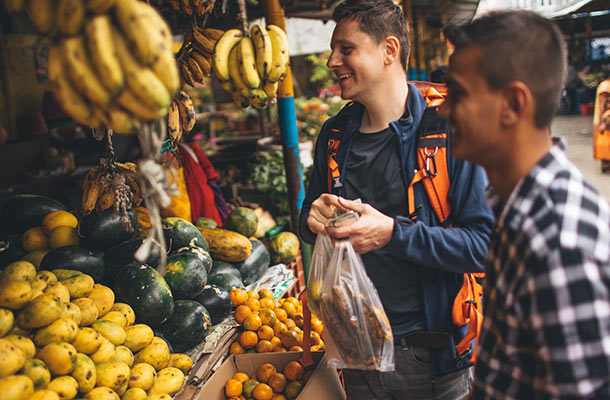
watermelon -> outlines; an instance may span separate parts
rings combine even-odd
[[[61,203],[55,200],[45,196],[25,194],[16,195],[8,199],[3,206],[0,212],[0,230],[7,233],[21,233],[33,227],[42,225],[43,218],[50,212],[60,210],[67,211],[66,207]]]
[[[173,316],[162,325],[159,330],[172,345],[176,352],[183,352],[197,345],[203,341],[211,324],[211,318],[206,308],[198,302],[190,300],[176,300],[174,303],[174,311]]]
[[[116,212],[113,206],[101,212],[95,211],[81,220],[78,228],[79,234],[83,239],[83,243],[89,248],[102,250],[111,248],[124,242],[132,238],[137,227],[137,215],[133,210],[129,210],[127,214],[132,226],[131,232],[123,223],[121,213]]]
[[[114,277],[120,268],[125,265],[131,263],[136,262],[134,255],[135,253],[144,241],[144,238],[133,238],[106,250],[104,254],[104,259],[106,267],[105,281],[111,285],[114,281]],[[157,242],[153,242],[149,256],[144,263],[156,269],[160,260],[161,251],[161,247]]]
[[[219,260],[213,260],[212,265],[212,269],[209,275],[210,279],[213,275],[227,273],[234,275],[242,281],[242,276],[240,271],[235,265],[228,262],[223,261]]]
[[[256,232],[258,225],[258,217],[253,209],[242,207],[238,207],[231,211],[224,223],[223,228],[237,232],[249,238]]]
[[[223,321],[232,311],[232,301],[228,291],[215,285],[207,285],[202,292],[194,300],[203,305],[208,311],[210,315],[212,324],[217,324]]]
[[[59,269],[79,271],[91,276],[95,282],[102,282],[105,274],[105,263],[103,258],[98,254],[78,245],[73,246],[63,246],[50,250],[43,258],[40,264],[40,270],[52,270]]]
[[[252,244],[252,250],[250,255],[244,262],[234,264],[240,272],[245,286],[255,282],[262,277],[262,276],[268,268],[270,264],[270,253],[263,243],[257,240],[251,240]]]
[[[162,226],[168,252],[172,252],[183,247],[199,247],[208,252],[208,244],[206,240],[199,230],[190,222],[184,219],[176,217],[171,217],[162,219]]]
[[[192,299],[199,295],[203,290],[207,282],[208,277],[205,265],[195,254],[186,252],[172,254],[168,257],[167,264],[167,268],[164,277],[171,290],[175,300],[184,299]]]
[[[170,254],[172,255],[175,254],[188,253],[193,255],[200,259],[205,267],[208,274],[209,274],[212,268],[212,262],[213,264],[212,258],[209,253],[201,248],[197,247],[183,247]]]
[[[27,253],[22,246],[21,234],[2,234],[0,237],[0,256],[0,269],[4,268],[7,265],[24,257]]]
[[[242,281],[234,275],[229,273],[221,273],[223,274],[218,274],[211,276],[208,280],[208,284],[217,286],[222,288],[227,291],[229,291],[234,288],[244,288],[244,285]]]

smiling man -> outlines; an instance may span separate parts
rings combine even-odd
[[[464,26],[447,30],[447,37],[455,46],[448,72],[449,95],[439,112],[449,116],[453,132],[452,151],[454,156],[482,165],[487,172],[490,182],[489,200],[496,215],[496,222],[486,263],[483,309],[484,319],[479,341],[473,394],[475,399],[609,399],[610,394],[610,209],[607,202],[565,156],[561,143],[553,144],[549,127],[560,99],[566,58],[564,38],[558,28],[550,21],[530,11],[507,11],[486,15]]]
[[[339,82],[342,98],[354,100],[324,124],[316,143],[313,172],[299,219],[299,233],[306,242],[313,243],[317,234],[327,233],[336,239],[347,238],[361,255],[367,271],[379,294],[393,329],[396,367],[394,372],[343,370],[348,399],[459,399],[468,393],[471,383],[470,353],[458,354],[454,346],[465,336],[467,326],[457,327],[452,320],[452,305],[466,272],[481,272],[487,251],[493,218],[491,211],[483,199],[487,182],[482,168],[447,156],[448,172],[451,187],[448,197],[452,213],[442,224],[434,212],[422,183],[414,184],[413,199],[416,211],[410,214],[408,188],[418,166],[416,158],[417,140],[425,110],[429,123],[447,126],[447,121],[426,105],[424,97],[406,78],[409,50],[408,23],[401,9],[390,0],[347,0],[336,7],[333,16],[336,25],[331,42],[332,53],[327,64]],[[338,228],[326,227],[336,209],[352,209],[360,214],[359,220],[351,225]]]

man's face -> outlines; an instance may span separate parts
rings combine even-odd
[[[327,65],[334,73],[338,79],[342,98],[355,100],[366,104],[366,98],[379,89],[378,83],[384,79],[384,54],[383,45],[375,43],[372,37],[360,30],[358,21],[351,19],[343,19],[335,27],[331,41],[332,53],[328,61]]]
[[[448,73],[447,84],[449,92],[447,99],[440,108],[439,113],[448,117],[452,129],[451,142],[451,152],[454,157],[470,161],[485,166],[492,164],[497,161],[496,152],[501,151],[500,138],[500,112],[502,101],[501,91],[495,92],[490,91],[486,81],[480,74],[478,67],[482,54],[482,49],[476,45],[472,45],[459,50],[451,58]]]

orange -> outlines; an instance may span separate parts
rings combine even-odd
[[[300,301],[296,298],[292,296],[286,298],[286,301],[292,303],[296,308],[300,303]]]
[[[256,300],[260,299],[259,293],[253,290],[248,290],[247,293],[249,298],[258,299]]]
[[[296,313],[296,307],[290,302],[286,301],[282,306],[282,308],[286,311],[288,316],[291,317]]]
[[[321,350],[321,346],[319,345],[313,345],[311,346],[310,347],[310,351],[312,352],[316,351],[320,351]]]
[[[257,334],[260,340],[268,340],[270,341],[274,336],[274,333],[273,328],[267,325],[263,325],[258,329]]]
[[[73,228],[76,228],[78,224],[78,220],[74,215],[66,211],[59,210],[51,212],[45,215],[42,221],[42,230],[45,235],[48,235],[55,228],[59,226],[69,226]]]
[[[324,350],[325,348],[325,344],[323,340],[320,340],[320,344],[319,345],[321,350]]]
[[[239,305],[235,311],[235,319],[240,325],[244,321],[246,317],[252,313],[251,309],[247,306],[242,304],[243,305]]]
[[[284,322],[288,317],[288,316],[285,309],[281,308],[276,308],[274,311],[278,320],[282,322]],[[313,319],[312,321],[312,327],[313,325]]]
[[[256,351],[259,353],[263,353],[272,352],[274,347],[272,343],[270,341],[266,340],[261,340],[257,343],[256,347]]]
[[[271,387],[264,383],[260,383],[254,388],[253,393],[252,393],[255,400],[271,400],[273,396],[273,391]]]
[[[61,225],[63,226],[58,226],[51,231],[48,237],[48,242],[52,250],[58,247],[73,245],[78,245],[80,241],[76,228],[65,225]]]
[[[287,379],[293,381],[295,381],[302,378],[304,374],[304,369],[302,365],[297,361],[293,361],[288,363],[285,367],[283,372]]]
[[[269,298],[263,298],[259,300],[259,301],[261,308],[273,309],[275,308],[275,304],[273,300]]]
[[[287,400],[285,396],[282,394],[274,394],[271,400]]]
[[[229,353],[233,355],[234,354],[245,354],[246,351],[245,350],[237,340],[230,345]]]
[[[38,226],[27,229],[22,236],[22,245],[23,249],[29,252],[40,249],[44,249],[49,248],[47,238],[42,229],[42,227]]]
[[[279,337],[280,335],[288,330],[287,326],[282,322],[278,321],[274,324],[273,328],[275,335]]]
[[[303,352],[303,348],[301,346],[297,345],[290,347],[288,351],[295,352]]]
[[[273,352],[287,352],[286,348],[285,348],[281,345],[277,345],[279,346],[274,347]]]
[[[273,336],[270,340],[274,347],[281,345],[281,341],[279,337],[275,336]]]
[[[261,308],[259,312],[259,315],[261,319],[262,323],[262,324],[267,325],[272,327],[276,323],[277,319],[275,312],[273,310],[266,308]]]
[[[280,335],[281,342],[284,347],[289,348],[290,348],[296,345],[300,345],[298,333],[294,331],[288,330]]]
[[[245,303],[253,312],[259,311],[260,307],[260,301],[259,303],[258,299],[252,298],[248,298]]]
[[[263,288],[258,291],[259,297],[260,299],[267,298],[273,300],[274,296],[274,292],[271,290],[267,288]]]
[[[244,331],[239,334],[238,339],[240,345],[245,349],[250,349],[255,347],[258,342],[258,337],[256,333],[257,332],[249,331]]]
[[[263,363],[258,369],[256,374],[257,378],[260,382],[267,383],[267,382],[272,374],[277,373],[277,369],[276,368],[273,364],[269,363]]]
[[[243,324],[242,324],[245,329],[252,331],[256,331],[260,328],[262,324],[261,317],[258,315],[254,314],[250,314],[244,319]]]
[[[313,345],[319,345],[321,340],[320,336],[317,332],[313,331],[311,331],[310,334],[310,344]]]
[[[311,323],[312,330],[316,332],[321,335],[322,333],[323,328],[323,324],[322,321],[316,318],[312,318]]]
[[[244,382],[249,379],[249,376],[245,373],[241,372],[237,372],[233,377],[233,379],[235,379],[243,383]]]
[[[293,315],[292,318],[296,325],[297,326],[302,329],[304,325],[304,322],[302,313],[297,313]]]
[[[289,318],[285,320],[284,323],[288,329],[296,327],[296,324],[294,320],[290,318]]]
[[[283,392],[287,383],[287,380],[284,374],[276,372],[270,376],[268,381],[267,384],[272,388],[274,392],[279,393]]]
[[[286,387],[284,394],[285,395],[287,399],[295,399],[299,395],[302,390],[303,386],[300,382],[296,381],[294,381],[289,383]]]
[[[260,382],[254,379],[249,379],[243,382],[243,393],[246,398],[251,399],[253,396],[253,391],[254,389]]]
[[[234,288],[230,290],[230,296],[232,300],[233,307],[236,307],[240,305],[245,303],[248,298],[248,294],[247,293],[244,289],[238,288]]]
[[[231,378],[226,381],[225,386],[225,395],[228,397],[236,396],[240,396],[241,395],[243,391],[243,387],[242,383],[238,380]]]

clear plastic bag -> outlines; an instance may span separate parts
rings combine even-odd
[[[388,371],[394,370],[394,351],[392,330],[376,289],[366,273],[362,260],[354,250],[349,241],[344,240],[337,243],[324,278],[319,301],[320,317],[324,324],[324,337],[329,365],[335,368],[343,368]]]
[[[333,245],[330,238],[327,234],[318,234],[315,242],[310,265],[310,270],[307,282],[307,300],[308,306],[311,311],[316,317],[321,318],[320,307],[321,292],[323,283],[334,249]]]

